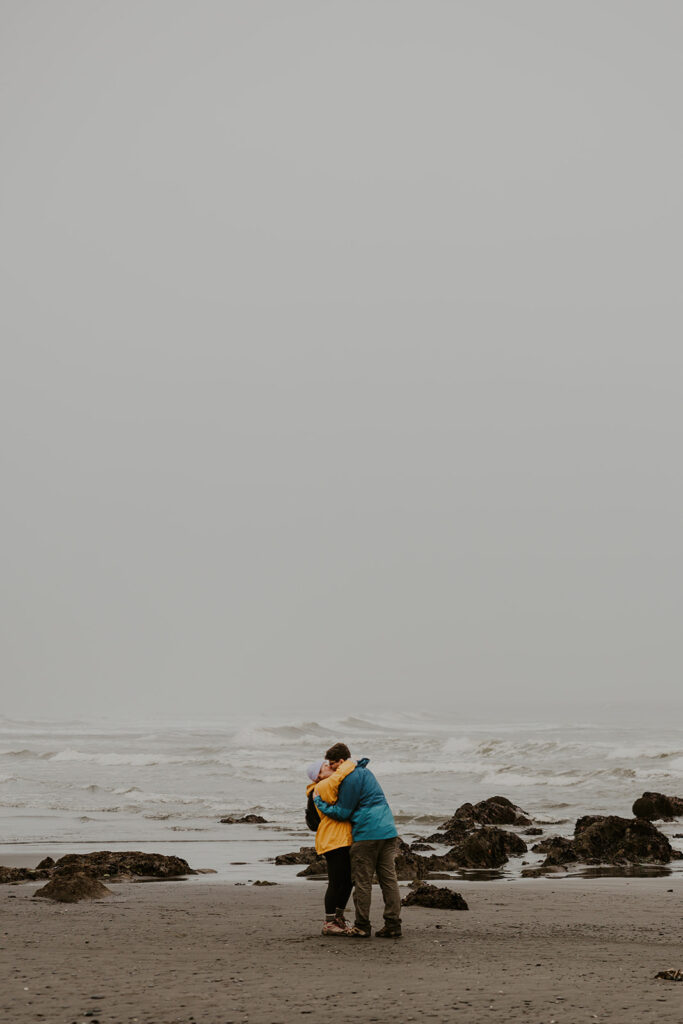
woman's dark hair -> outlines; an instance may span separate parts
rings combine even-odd
[[[351,755],[348,747],[345,743],[338,742],[328,749],[325,755],[326,760],[333,762],[349,759]]]

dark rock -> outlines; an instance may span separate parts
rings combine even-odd
[[[52,876],[50,869],[39,869],[19,868],[0,866],[0,884],[12,884],[20,882],[48,879]]]
[[[55,862],[52,858],[48,856],[41,861],[37,866],[37,870],[44,870],[53,868],[55,866]]]
[[[661,820],[670,821],[677,817],[683,816],[683,798],[663,795],[659,793],[646,792],[635,801],[632,808],[633,814],[637,817],[649,820]]]
[[[517,834],[494,827],[483,827],[468,835],[443,856],[435,855],[424,859],[430,870],[465,868],[497,868],[506,863],[510,855],[517,856],[527,852],[527,845]]]
[[[86,899],[100,899],[113,893],[97,879],[83,873],[76,872],[68,875],[56,875],[43,887],[34,893],[34,897],[47,898],[55,901],[71,903]]]
[[[667,838],[648,821],[641,818],[627,819],[616,816],[583,816],[577,821],[573,840],[560,837],[551,837],[534,846],[534,852],[546,853],[546,859],[543,868],[577,862],[595,865],[605,864],[618,865],[625,864],[668,863],[677,857]]]
[[[276,865],[305,864],[309,864],[316,860],[318,857],[314,847],[301,847],[298,852],[294,852],[277,855],[274,860]]]
[[[576,837],[590,827],[606,819],[604,815],[585,815],[576,820],[574,831],[574,836]]]
[[[410,850],[414,852],[421,851],[431,851],[435,848],[428,843],[419,841],[417,841],[410,844]]]
[[[442,828],[447,829],[452,828],[456,822],[461,821],[485,825],[511,825],[528,826],[532,824],[531,820],[523,810],[515,805],[507,798],[500,796],[493,796],[474,805],[470,803],[463,804],[456,810],[452,818],[445,822]]]
[[[502,834],[502,840],[506,853],[510,856],[521,856],[528,852],[528,845],[520,836],[513,832],[505,830],[501,830]]]
[[[474,830],[475,826],[474,821],[469,819],[468,820],[452,818],[438,829],[440,830],[425,838],[427,842],[454,845],[460,841],[470,832]]]
[[[562,865],[576,861],[577,857],[573,841],[563,837],[552,836],[533,846],[533,852],[546,854],[546,858],[543,865],[543,868]]]
[[[526,836],[533,836],[542,835],[544,830],[539,827],[531,827],[524,830],[522,834]]]
[[[255,880],[252,884],[255,886],[262,886],[260,887],[277,885],[278,883],[265,880]]]
[[[237,818],[230,816],[220,819],[220,823],[229,824],[262,824],[267,823],[267,820],[261,816],[256,814],[249,814],[239,818]]]
[[[401,900],[402,906],[419,906],[431,908],[453,910],[469,910],[468,906],[461,894],[449,889],[428,884],[424,882],[417,882],[413,884],[412,891]]]
[[[564,842],[571,843],[572,840],[564,839],[564,837],[554,836],[548,836],[548,837],[539,842],[535,843],[531,848],[533,853],[547,853],[553,846],[557,842]]]
[[[76,872],[85,874],[93,878],[101,878],[105,877],[122,879],[137,876],[161,878],[170,878],[195,873],[186,860],[178,857],[132,851],[113,852],[109,851],[98,851],[88,854],[69,854],[62,857],[57,861],[53,869],[54,874],[65,875]]]
[[[314,877],[327,876],[328,872],[327,867],[327,862],[325,858],[321,856],[309,864],[301,871],[297,873],[297,877]]]
[[[639,818],[627,819],[616,816],[594,817],[590,824],[584,819],[579,819],[575,831],[574,847],[579,860],[591,863],[668,863],[672,858],[672,850],[668,839],[647,820]]]
[[[423,878],[429,869],[429,858],[422,857],[417,854],[399,837],[399,848],[395,863],[397,878],[402,881]]]

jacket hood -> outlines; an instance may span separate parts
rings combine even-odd
[[[359,760],[358,759],[357,766],[360,767],[365,768],[368,764],[370,759],[368,758],[363,758]]]

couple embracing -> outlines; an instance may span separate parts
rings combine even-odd
[[[368,767],[368,758],[352,761],[349,749],[344,743],[336,743],[327,752],[324,760],[314,762],[307,770],[309,780],[306,822],[316,832],[315,851],[326,858],[328,870],[328,886],[325,895],[326,920],[321,934],[366,938],[371,936],[370,909],[373,877],[376,873],[384,901],[384,927],[376,932],[376,937],[401,938],[400,899],[395,864],[398,847],[398,836],[392,813],[381,787]],[[352,888],[355,908],[355,921],[352,928],[347,924],[344,913]]]

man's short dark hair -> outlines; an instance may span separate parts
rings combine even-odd
[[[349,759],[351,755],[348,746],[342,742],[338,742],[329,748],[325,755],[326,760],[333,762]]]

